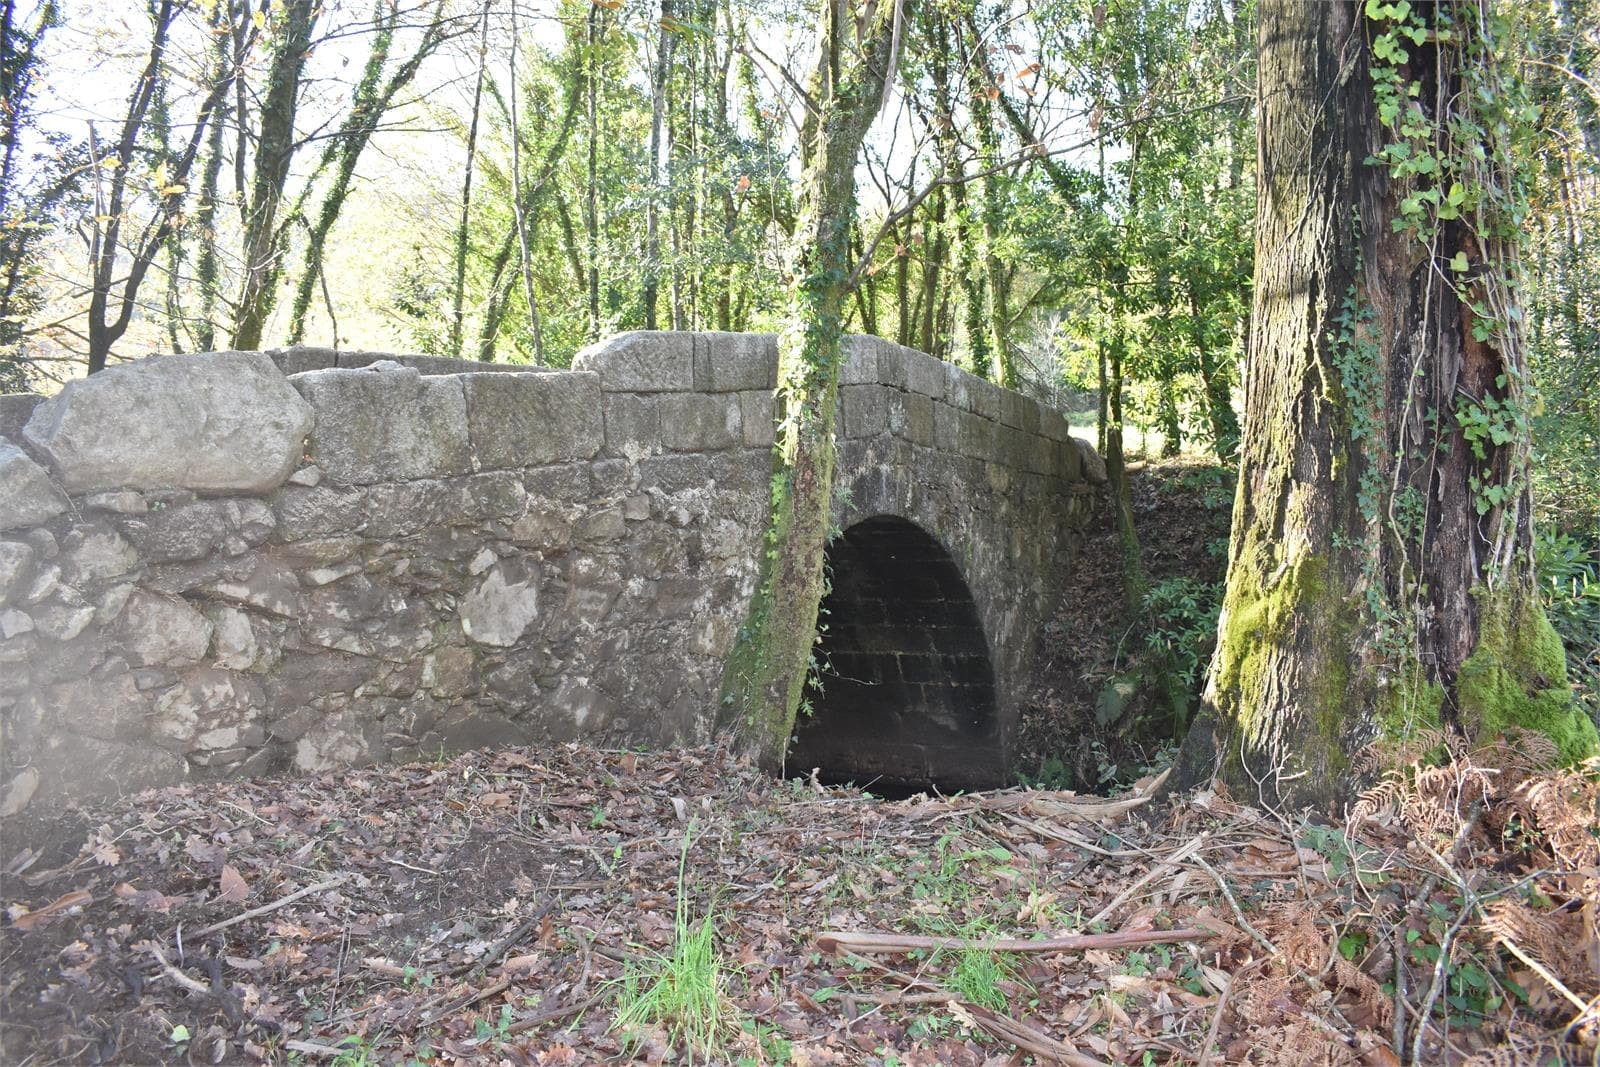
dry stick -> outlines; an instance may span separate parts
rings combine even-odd
[[[952,1014],[970,1026],[974,1026],[1027,1052],[1070,1067],[1109,1067],[1104,1062],[1078,1052],[1077,1049],[1019,1021],[974,1004],[957,1002],[951,1004]]]
[[[336,1058],[352,1051],[349,1047],[332,1046],[320,1043],[302,1040],[290,1040],[285,1043],[284,1047],[289,1050],[307,1055],[326,1058]]]
[[[857,991],[847,994],[859,1001],[864,1001],[882,1006],[892,1006],[927,1003],[946,1003],[952,1001],[959,1001],[959,994],[943,989],[936,989],[931,991],[918,992],[902,991],[881,994],[867,993]]]
[[[1576,1022],[1581,1022],[1583,1018],[1595,1010],[1594,1003],[1585,1001],[1570,989],[1545,967],[1510,940],[1500,935],[1497,939],[1514,955],[1547,982],[1553,988],[1578,1008],[1580,1014]]]
[[[1146,930],[1079,935],[1037,940],[1011,939],[977,939],[904,935],[863,932],[829,931],[818,936],[816,943],[819,950],[836,954],[843,952],[872,953],[903,953],[922,950],[980,950],[1022,953],[1051,953],[1131,947],[1161,943],[1204,940],[1215,936],[1213,931],[1194,928],[1183,928],[1166,931]]]
[[[460,1010],[505,990],[510,987],[510,979],[503,978],[488,986],[469,992],[458,997],[424,1017],[420,1026],[424,1029],[433,1025],[442,1019]]]
[[[585,1000],[565,1006],[557,1006],[512,1024],[507,1030],[507,1034],[518,1034],[546,1023],[588,1010],[603,999],[603,994],[598,994]]]
[[[1221,1025],[1233,988],[1241,976],[1261,965],[1266,959],[1260,959],[1245,965],[1235,972],[1229,974],[1225,984],[1219,995],[1218,1001],[1198,1063],[1198,1067],[1207,1067],[1219,1035]]]
[[[1273,955],[1280,955],[1280,951],[1276,945],[1257,930],[1245,919],[1242,910],[1222,876],[1208,863],[1196,853],[1191,859],[1209,874],[1216,883],[1228,902],[1240,926]]]
[[[313,893],[336,887],[349,879],[350,875],[346,873],[298,890],[272,903],[242,913],[238,915],[203,928],[190,936],[197,938],[203,937],[240,923],[272,912]]]
[[[1143,876],[1126,887],[1109,903],[1083,925],[1087,927],[1092,927],[1106,919],[1132,895],[1151,881],[1170,870],[1175,869],[1197,852],[1206,842],[1207,834],[1203,832],[1168,858],[1153,867]]]
[[[1041,822],[1024,818],[1008,810],[996,809],[993,813],[1044,838],[1059,841],[1098,855],[1114,858],[1144,854],[1138,850],[1108,850],[1091,843],[1072,833],[1049,826]]]
[[[146,942],[146,948],[154,956],[164,973],[179,984],[193,992],[205,994],[209,994],[213,991],[207,985],[189,977],[180,970],[168,962],[158,946],[152,942]]]

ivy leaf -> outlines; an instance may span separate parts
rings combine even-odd
[[[1450,266],[1453,271],[1459,273],[1465,273],[1469,268],[1469,261],[1464,251],[1458,251],[1452,258],[1450,262]]]

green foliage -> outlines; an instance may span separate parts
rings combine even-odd
[[[1157,655],[1185,692],[1197,692],[1203,668],[1209,659],[1215,641],[1223,591],[1223,584],[1184,577],[1162,579],[1152,584],[1144,596],[1143,609],[1149,621],[1145,636],[1146,648]]]
[[[1559,533],[1541,533],[1536,540],[1536,566],[1547,617],[1565,646],[1568,674],[1578,701],[1595,725],[1600,726],[1600,549],[1571,535]]]
[[[642,964],[631,965],[621,982],[620,996],[612,1028],[626,1034],[631,1047],[637,1047],[647,1029],[660,1028],[672,1044],[686,1049],[691,1062],[699,1055],[709,1060],[737,1034],[740,1024],[727,997],[725,968],[717,946],[714,908],[699,920],[691,919],[685,880],[687,856],[696,823],[692,819],[685,830],[680,856],[673,944],[667,954],[658,953]]]

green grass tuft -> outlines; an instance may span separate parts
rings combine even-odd
[[[685,886],[686,858],[694,827],[692,820],[685,832],[680,860],[673,944],[669,953],[653,953],[651,958],[637,966],[630,966],[624,978],[612,1030],[626,1032],[630,1047],[637,1046],[649,1030],[661,1029],[673,1045],[686,1050],[692,1063],[697,1055],[709,1058],[740,1033],[739,1021],[726,992],[725,970],[716,946],[715,909],[696,922],[690,920]]]

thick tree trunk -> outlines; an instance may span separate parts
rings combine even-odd
[[[1594,747],[1594,729],[1570,702],[1560,644],[1540,608],[1531,577],[1524,354],[1512,294],[1516,227],[1507,224],[1518,181],[1507,167],[1492,190],[1480,168],[1511,156],[1504,139],[1464,145],[1445,132],[1468,128],[1435,108],[1472,108],[1494,73],[1494,49],[1479,36],[1489,21],[1478,0],[1417,3],[1396,72],[1425,135],[1409,145],[1486,191],[1472,212],[1402,210],[1410,186],[1370,159],[1405,137],[1381,122],[1370,43],[1391,24],[1366,20],[1356,1],[1263,0],[1260,6],[1259,174],[1254,299],[1239,480],[1224,606],[1201,718],[1185,743],[1178,778],[1193,782],[1214,771],[1241,795],[1329,809],[1353,786],[1349,755],[1381,735],[1442,726],[1481,736],[1517,725],[1544,731],[1569,759]],[[1436,31],[1446,15],[1453,30],[1443,45]]]
[[[825,36],[811,88],[818,112],[807,126],[799,221],[786,328],[779,337],[778,401],[782,420],[774,450],[773,505],[758,588],[748,618],[725,671],[720,726],[735,733],[742,747],[770,768],[781,767],[805,684],[823,586],[823,563],[829,525],[835,460],[834,427],[842,344],[842,327],[852,271],[850,237],[856,209],[854,170],[863,140],[880,107],[899,42],[901,12],[912,0],[876,5],[859,24],[838,0],[825,0]]]

